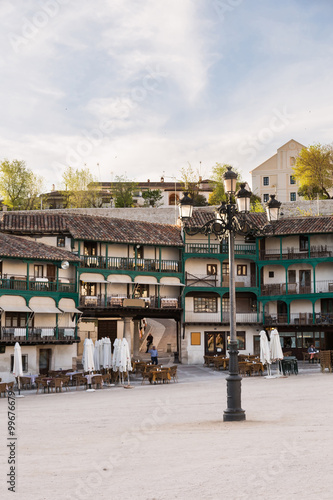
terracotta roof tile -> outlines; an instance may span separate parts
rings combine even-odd
[[[72,253],[62,249],[16,236],[9,234],[0,233],[0,257],[7,257],[26,258],[40,260],[59,260],[57,261],[66,260],[72,262],[79,262],[80,258]]]
[[[73,238],[83,240],[105,241],[121,243],[145,244],[174,246],[182,246],[181,233],[179,227],[173,225],[153,223],[133,220],[85,215],[78,215],[43,213],[39,214],[19,213],[8,212],[3,215],[0,225],[0,230],[7,233],[22,234],[70,234]]]

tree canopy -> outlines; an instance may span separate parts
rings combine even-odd
[[[31,210],[39,207],[39,196],[43,189],[43,178],[34,174],[31,170],[27,168],[25,162],[21,160],[16,160],[10,161],[6,159],[0,165],[0,192],[3,198],[3,204],[7,205],[10,210]]]
[[[212,173],[211,177],[214,185],[214,189],[210,195],[208,201],[209,205],[220,205],[223,201],[227,201],[227,196],[224,190],[223,176],[227,169],[231,165],[225,164],[217,163],[212,169]],[[241,182],[242,182],[241,175],[234,167],[232,167],[233,171],[238,175],[237,185],[236,189],[238,190]]]
[[[194,206],[204,206],[208,204],[206,198],[201,194],[199,194],[200,189],[200,185],[202,180],[198,170],[193,169],[193,168],[189,162],[188,166],[181,169],[181,181],[184,191],[188,192],[189,196],[192,198]]]
[[[75,169],[69,166],[63,174],[63,184],[65,188],[63,192],[66,208],[81,208],[98,207],[102,206],[102,199],[100,195],[100,189],[95,178],[91,173],[87,167],[80,169]]]
[[[143,200],[144,198],[144,206],[148,206],[157,207],[161,206],[162,202],[161,201],[163,197],[162,192],[160,189],[152,190],[148,189],[148,190],[143,192],[142,195]]]
[[[116,176],[115,181],[111,186],[112,194],[115,201],[115,207],[118,208],[129,207],[133,207],[134,203],[133,202],[133,195],[138,186],[138,184],[132,181],[128,180],[126,176]]]
[[[333,186],[333,153],[331,145],[322,145],[318,143],[302,149],[296,160],[294,170],[293,168],[295,178],[299,184],[299,195],[303,196],[307,199],[314,199],[319,195],[320,197],[330,199],[332,195],[328,192]]]

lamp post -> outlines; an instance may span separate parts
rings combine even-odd
[[[229,270],[230,338],[229,347],[229,374],[227,378],[227,406],[223,416],[223,421],[242,421],[246,419],[245,412],[241,406],[241,377],[239,373],[238,358],[238,345],[236,331],[235,269],[234,246],[235,234],[246,236],[251,235],[262,235],[275,231],[271,223],[278,220],[281,203],[275,200],[275,195],[271,195],[271,199],[266,205],[268,224],[261,228],[252,224],[246,214],[250,211],[250,200],[251,192],[246,189],[245,184],[241,184],[238,192],[236,193],[237,174],[233,172],[231,167],[228,167],[223,177],[224,188],[228,198],[228,203],[223,202],[215,213],[215,218],[210,220],[199,228],[188,226],[187,221],[192,217],[193,202],[186,192],[179,204],[180,217],[184,224],[184,229],[187,234],[194,235],[199,233],[207,235],[214,234],[219,241],[228,238]],[[237,205],[233,202],[235,196]]]

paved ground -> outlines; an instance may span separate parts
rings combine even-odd
[[[118,387],[105,388],[91,393],[81,390],[58,394],[38,394],[27,392],[25,397],[17,400],[16,420],[17,430],[18,483],[16,497],[6,491],[7,457],[7,399],[0,400],[0,433],[1,439],[0,490],[2,499],[17,498],[21,500],[90,499],[127,500],[204,499],[258,500],[265,499],[332,499],[333,436],[331,428],[333,405],[333,374],[321,374],[318,366],[303,365],[299,375],[282,378],[246,377],[242,383],[242,402],[248,419],[244,422],[224,423],[222,417],[226,404],[226,374],[201,367],[179,366],[179,383],[142,386],[139,379],[132,381],[133,389]]]

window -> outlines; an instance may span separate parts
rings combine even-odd
[[[239,264],[237,266],[237,276],[247,276],[247,265]]]
[[[296,201],[296,192],[291,192],[290,195],[290,201]]]
[[[5,322],[5,326],[8,327],[14,327],[12,328],[19,327],[25,327],[26,325],[26,313],[11,312],[7,312],[6,315]]]
[[[143,259],[144,257],[144,250],[142,245],[137,245],[136,248],[137,259]],[[133,255],[135,258],[135,249],[133,249]]]
[[[43,276],[43,265],[34,265],[34,277],[37,278],[42,278]]]
[[[65,246],[65,237],[59,236],[57,238],[57,247],[61,247],[64,248]]]
[[[290,175],[290,184],[296,184],[296,180],[294,176],[292,175]]]
[[[194,312],[199,313],[206,313],[204,312],[216,313],[217,311],[217,297],[194,297]]]
[[[207,275],[217,275],[217,265],[215,264],[207,264]]]
[[[81,295],[84,296],[95,296],[97,295],[96,284],[94,283],[82,283],[81,290]]]
[[[201,345],[201,333],[199,332],[191,332],[191,345]]]
[[[148,298],[149,296],[149,285],[145,284],[136,284],[135,287],[134,294],[134,298],[140,298],[140,297],[144,298]]]
[[[290,166],[296,165],[295,164],[296,161],[294,156],[290,156]]]
[[[263,200],[265,203],[269,201],[269,194],[263,194]]]
[[[300,235],[299,240],[299,245],[300,251],[307,251],[309,247],[309,240],[308,236],[304,235]]]
[[[23,372],[27,372],[28,370],[28,355],[26,354],[22,354],[22,368]],[[10,364],[10,371],[13,372],[14,364],[14,355],[11,355]]]
[[[269,278],[273,278],[274,276],[274,271],[269,271]]]
[[[296,270],[288,270],[288,283],[291,284],[295,284],[296,282]]]
[[[96,256],[97,254],[97,242],[85,242],[84,245],[84,255],[87,256]]]
[[[247,349],[246,348],[245,331],[237,331],[236,334],[237,341],[238,345],[238,349],[243,350]],[[229,346],[230,338],[230,333],[228,330],[227,335],[227,347],[229,350],[230,344]]]
[[[264,186],[268,186],[269,184],[269,178],[270,177],[267,176],[263,177],[263,184]]]

